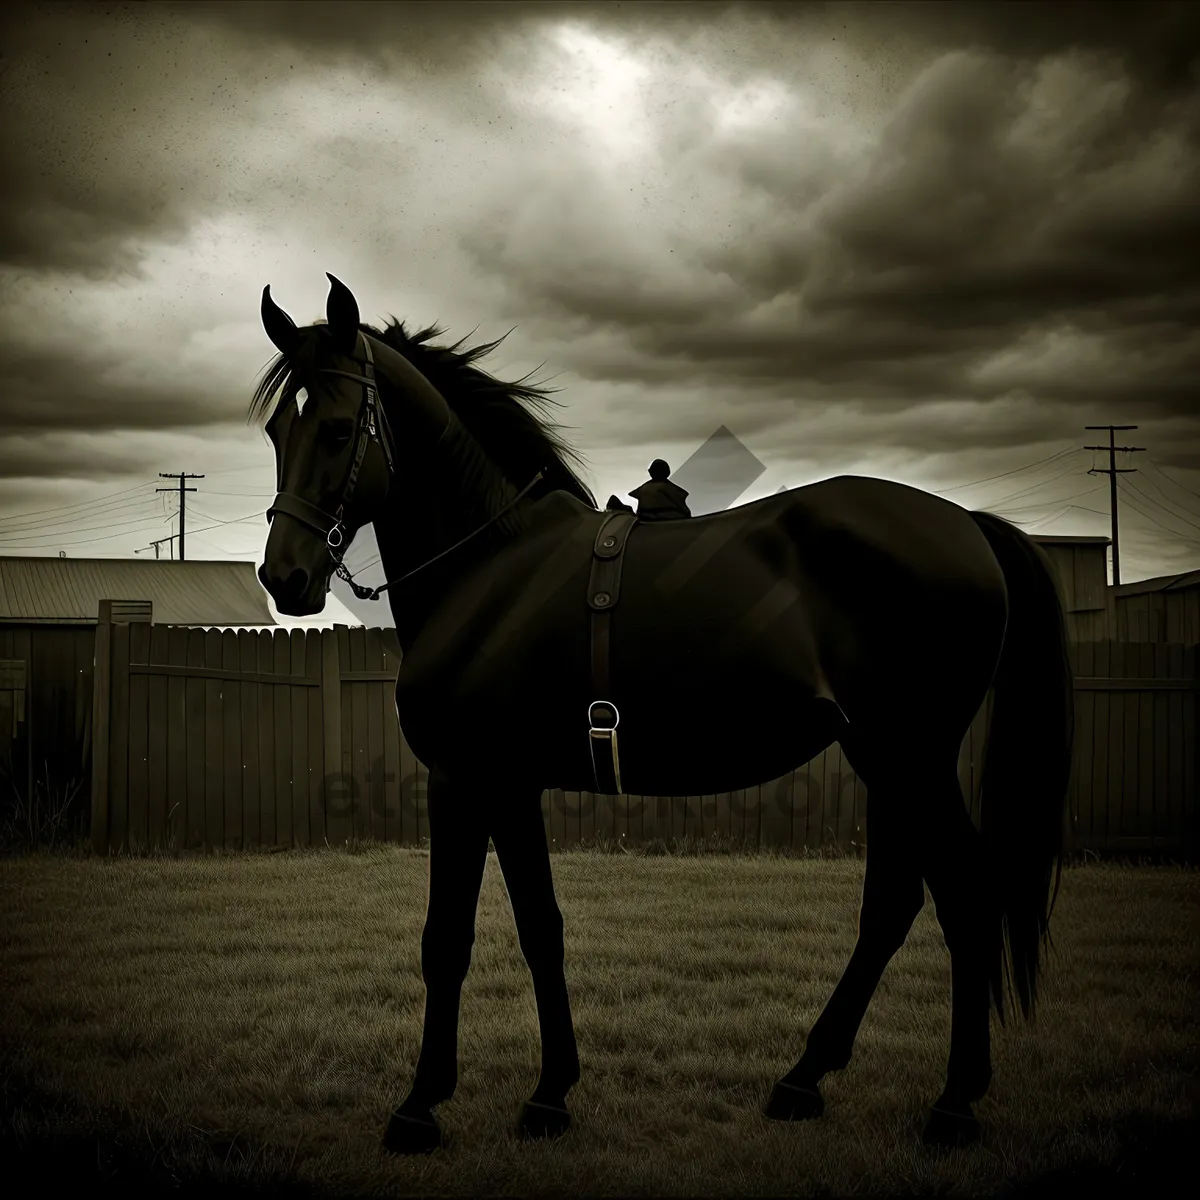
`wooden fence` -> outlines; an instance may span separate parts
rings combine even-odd
[[[399,734],[392,699],[399,654],[390,631],[340,626],[332,630],[220,631],[102,621],[97,631],[91,828],[94,847],[103,852],[167,845],[213,848],[332,845],[365,838],[413,844],[429,835],[425,806],[427,774]],[[1196,647],[1105,643],[1073,646],[1077,677],[1076,775],[1071,798],[1071,846],[1096,850],[1158,848],[1182,854],[1195,846]],[[834,745],[806,765],[771,783],[731,794],[669,798],[547,791],[541,798],[548,836],[558,848],[600,835],[629,842],[717,834],[756,845],[863,850],[866,790]],[[976,821],[990,696],[964,742],[959,775]]]

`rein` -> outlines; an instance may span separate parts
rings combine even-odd
[[[347,542],[343,516],[352,499],[368,443],[376,441],[384,454],[389,480],[394,479],[395,471],[390,437],[385,415],[379,400],[372,352],[369,339],[361,334],[365,352],[362,374],[327,368],[318,373],[339,376],[363,383],[364,401],[358,418],[358,438],[355,453],[336,514],[331,516],[301,497],[280,490],[267,514],[268,523],[276,511],[283,512],[325,536],[327,548],[334,563],[334,573],[345,581],[359,599],[378,600],[382,593],[394,585],[400,584],[457,549],[492,525],[524,498],[545,475],[543,469],[510,501],[488,520],[455,543],[404,575],[373,589],[356,583],[343,560]]]
[[[449,547],[404,575],[386,582],[378,588],[373,589],[357,584],[339,556],[335,556],[335,573],[347,583],[359,599],[377,600],[382,593],[392,586],[403,582],[453,551],[485,530],[522,500],[544,476],[544,471],[539,471],[532,481],[507,504],[486,522]]]

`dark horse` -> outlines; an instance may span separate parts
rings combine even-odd
[[[1026,1019],[1036,1003],[1039,955],[1057,890],[1072,741],[1072,686],[1061,601],[1044,553],[1010,523],[893,482],[844,475],[708,516],[627,527],[620,595],[610,615],[611,706],[620,710],[620,788],[632,794],[697,795],[752,787],[785,774],[836,741],[868,788],[865,880],[855,949],[798,1062],[775,1085],[764,1112],[784,1121],[821,1115],[821,1078],[848,1065],[858,1028],[887,963],[903,943],[929,887],[952,962],[952,1023],[946,1083],[926,1122],[927,1142],[959,1145],[980,1135],[973,1107],[990,1086],[990,1004],[1002,1021],[1014,987]],[[535,990],[542,1046],[541,1077],[519,1121],[524,1136],[558,1135],[570,1125],[565,1098],[581,1074],[564,971],[563,919],[557,906],[540,803],[543,789],[598,790],[589,721],[595,699],[589,582],[600,525],[633,517],[599,511],[543,407],[547,390],[498,382],[474,364],[498,342],[468,350],[431,344],[436,328],[410,334],[396,319],[383,331],[361,323],[355,297],[332,276],[326,323],[298,329],[263,289],[262,321],[279,354],[252,404],[277,448],[278,486],[260,579],[283,614],[317,614],[347,544],[367,521],[375,527],[403,658],[395,688],[399,726],[429,773],[430,877],[421,959],[426,995],[422,1046],[410,1092],[392,1116],[383,1144],[394,1153],[433,1149],[442,1138],[432,1110],[456,1090],[460,992],[471,958],[477,901],[491,835]],[[962,741],[990,686],[994,700],[978,832],[965,806],[956,769]],[[665,711],[653,682],[668,677],[684,701]]]

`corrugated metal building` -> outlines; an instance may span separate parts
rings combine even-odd
[[[1166,642],[1189,644],[1200,644],[1200,570],[1142,580],[1113,587],[1108,584],[1107,552],[1111,541],[1106,537],[1032,536],[1047,554],[1056,570],[1066,605],[1069,634],[1074,641]]]
[[[86,814],[89,801],[93,665],[96,623],[102,598],[126,601],[127,619],[191,626],[256,627],[277,625],[250,561],[186,561],[0,556],[0,810],[5,807],[15,793],[63,799],[79,784],[70,808]]]
[[[1030,535],[1047,555],[1055,569],[1061,589],[1067,615],[1068,636],[1075,642],[1108,639],[1108,612],[1107,555],[1110,539],[1104,537],[1059,535]]]
[[[186,561],[119,559],[78,559],[51,557],[0,557],[0,623],[95,625],[100,599],[151,600],[155,623],[195,626],[275,626],[265,592],[256,578],[254,563],[237,561]]]
[[[1180,574],[1152,578],[1111,588],[1114,626],[1112,636],[1124,641],[1175,642],[1191,644],[1200,643],[1200,569]]]

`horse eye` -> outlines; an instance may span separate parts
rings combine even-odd
[[[308,398],[307,388],[301,387],[295,394],[298,410],[302,413],[305,404]]]
[[[325,426],[326,436],[329,442],[335,447],[342,447],[351,440],[354,430],[354,425],[352,421],[345,420],[329,421]]]

